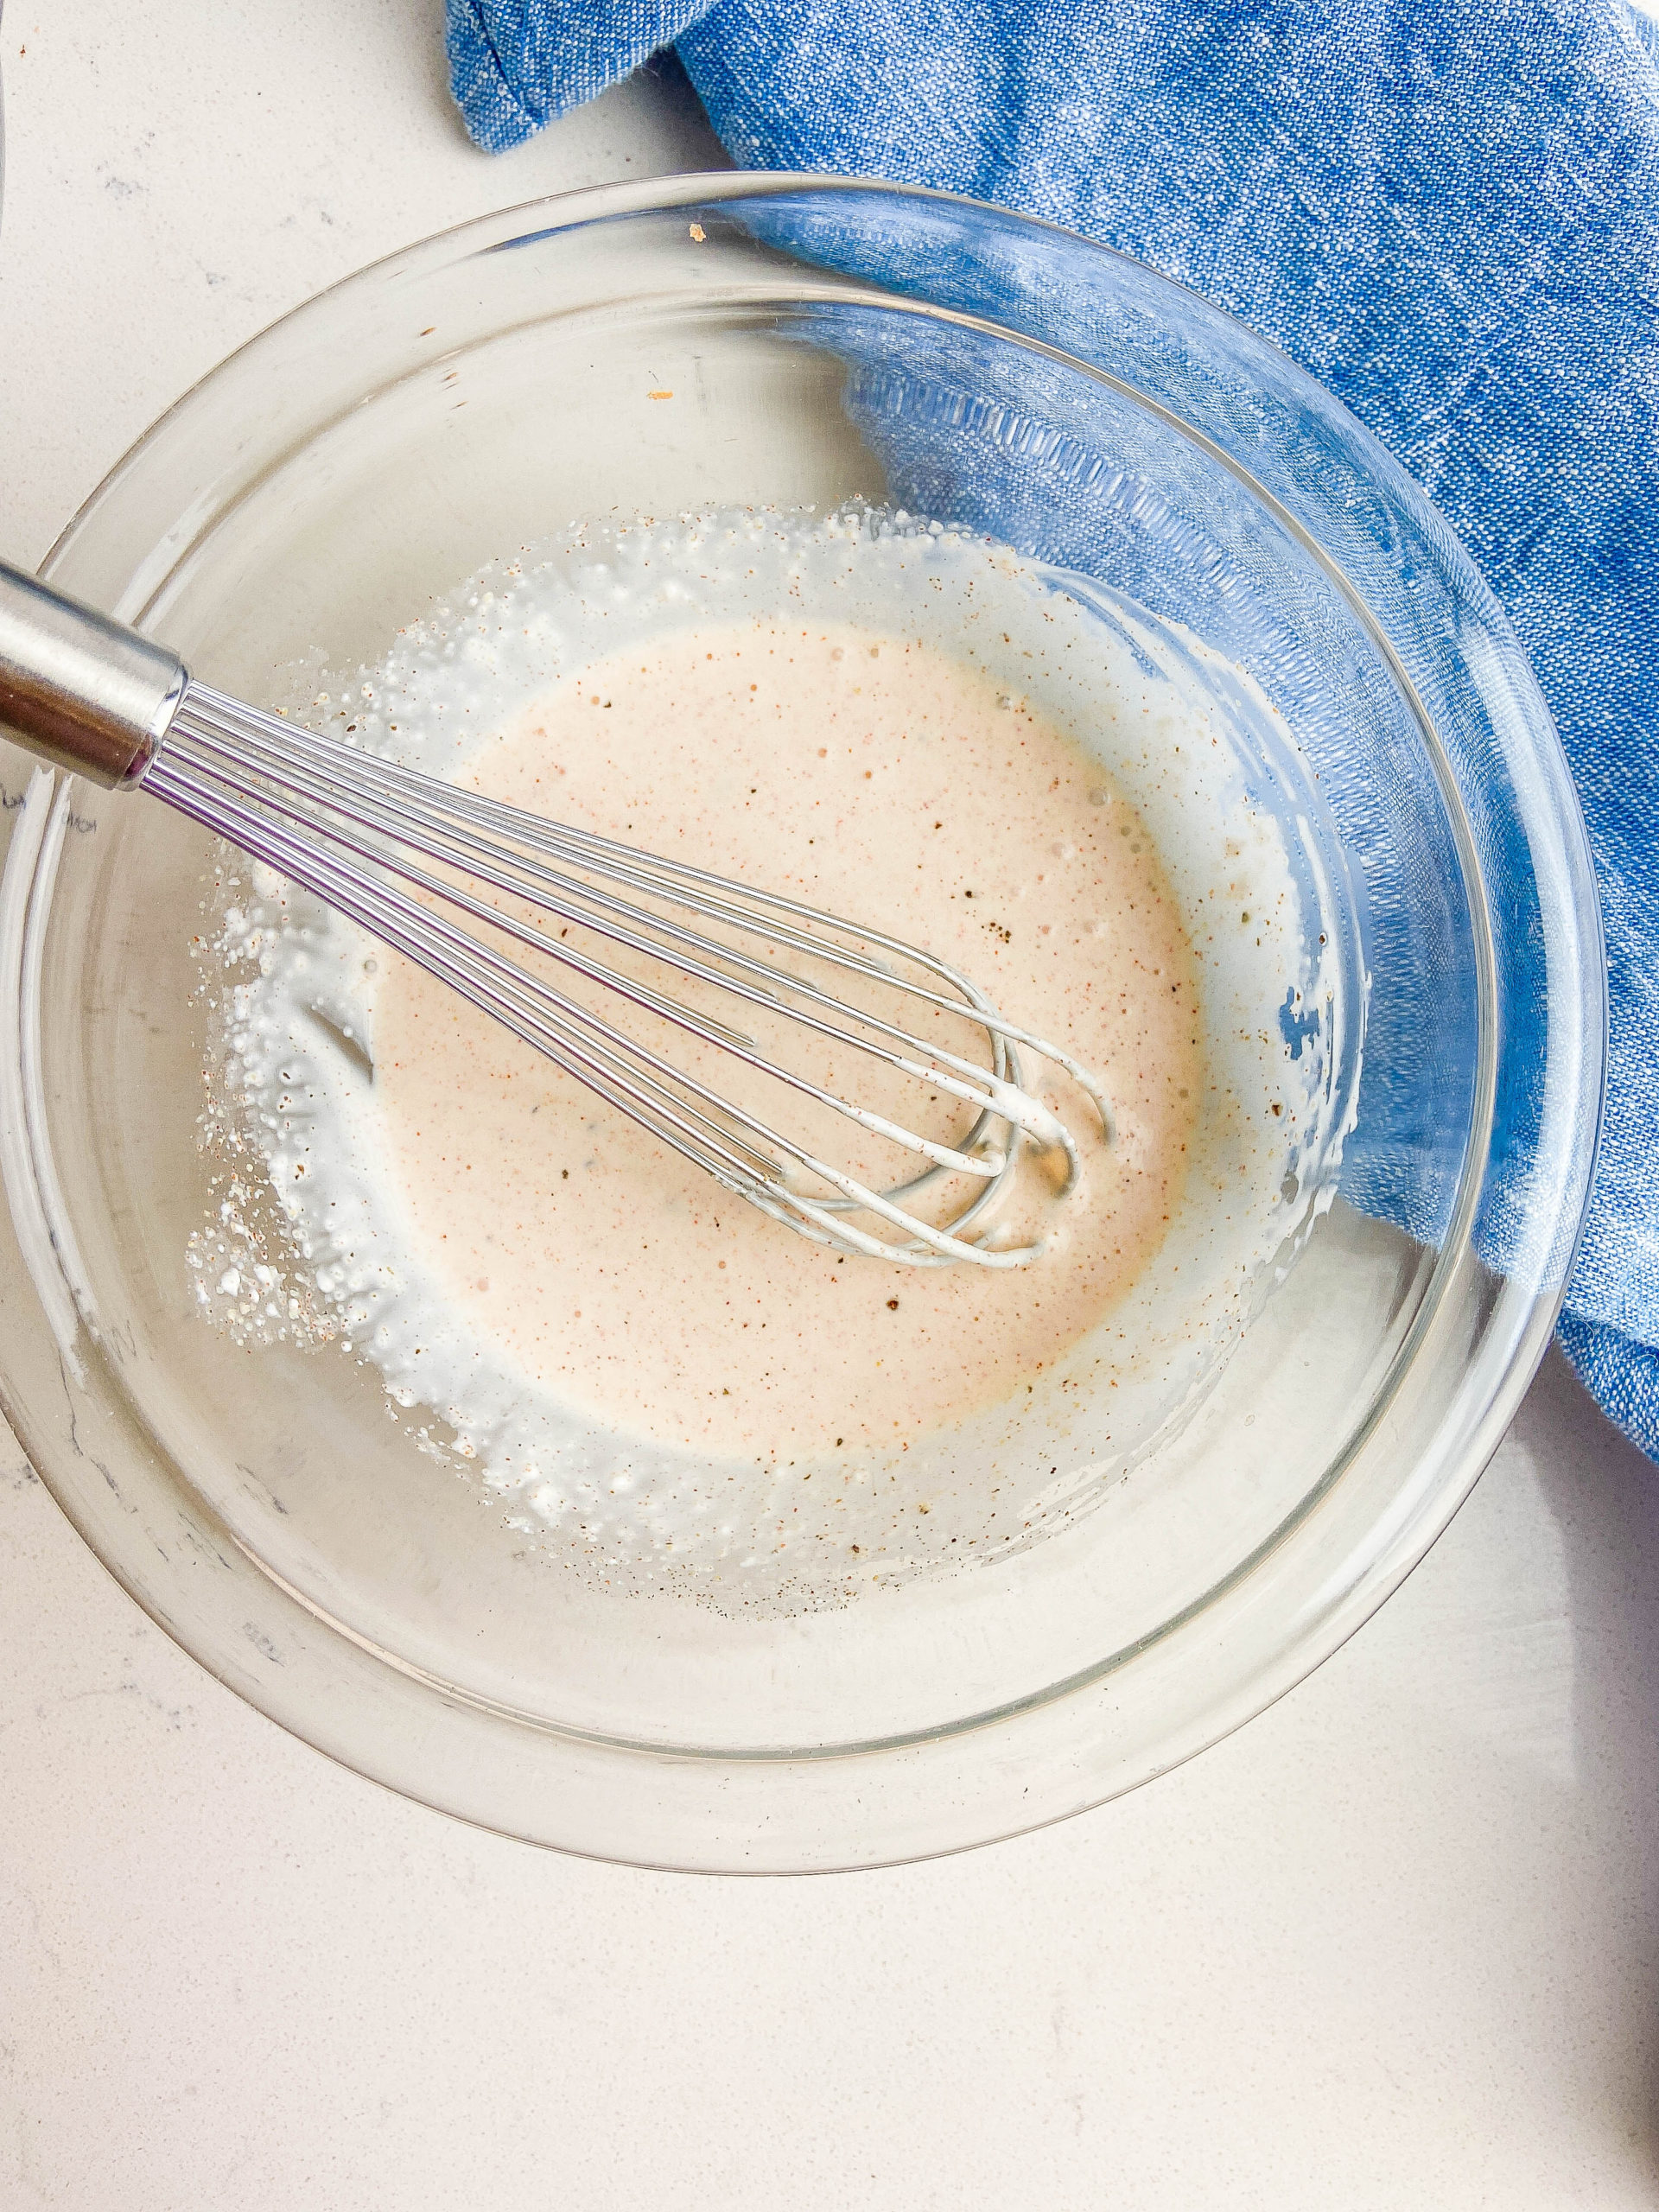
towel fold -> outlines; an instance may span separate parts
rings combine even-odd
[[[951,189],[1046,217],[1135,256],[1243,319],[1334,391],[1410,471],[1459,534],[1516,626],[1556,719],[1587,817],[1606,920],[1612,1015],[1608,1110],[1595,1195],[1560,1330],[1567,1354],[1609,1414],[1659,1459],[1659,46],[1652,22],[1609,0],[448,0],[448,48],[455,95],[476,141],[494,151],[517,143],[671,43],[728,149],[744,167],[878,175]]]

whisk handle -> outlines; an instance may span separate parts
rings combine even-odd
[[[111,789],[137,778],[171,723],[188,680],[186,667],[173,652],[24,572],[0,561],[0,727],[42,759]]]

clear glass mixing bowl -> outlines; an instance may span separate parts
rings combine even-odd
[[[286,319],[225,364],[161,421],[86,505],[51,557],[57,580],[169,640],[212,682],[259,700],[281,667],[374,664],[398,627],[479,568],[582,516],[869,499],[987,529],[1248,669],[1287,717],[1345,855],[1352,1033],[1367,1024],[1357,1112],[1338,1196],[1198,1407],[1084,1514],[1007,1560],[881,1586],[842,1609],[756,1620],[675,1599],[619,1599],[524,1545],[478,1489],[416,1447],[372,1374],[334,1349],[238,1351],[194,1312],[184,1254],[211,1201],[199,1136],[204,1019],[189,950],[208,861],[206,841],[156,804],[77,789],[59,845],[14,751],[0,757],[11,842],[0,899],[0,1141],[10,1214],[0,1250],[3,1408],[43,1478],[96,1553],[151,1615],[227,1685],[333,1757],[435,1806],[524,1838],[626,1860],[699,1869],[817,1870],[937,1853],[1059,1817],[1154,1776],[1247,1719],[1324,1657],[1396,1586],[1447,1522],[1503,1432],[1548,1338],[1586,1198],[1599,1111],[1605,1007],[1597,911],[1580,818],[1546,709],[1511,632],[1452,533],[1359,424],[1269,346],[1171,283],[1065,233],[957,200],[843,181],[721,175],[588,193],[472,224],[367,270]],[[1088,1421],[1063,1442],[1070,1476],[1089,1466]]]

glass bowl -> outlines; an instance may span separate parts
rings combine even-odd
[[[1294,732],[1299,771],[1333,837],[1348,1040],[1332,1058],[1359,1086],[1338,1192],[1196,1406],[1108,1480],[1086,1419],[1058,1447],[1092,1506],[970,1572],[899,1577],[841,1608],[746,1618],[681,1598],[620,1598],[525,1544],[481,1489],[416,1445],[375,1377],[335,1348],[239,1350],[195,1313],[185,1254],[213,1199],[199,1135],[206,1020],[189,947],[212,859],[207,840],[160,807],[76,787],[54,830],[16,752],[0,760],[11,840],[0,898],[0,1141],[10,1217],[0,1241],[3,1407],[41,1476],[97,1554],[153,1618],[224,1682],[332,1757],[437,1808],[538,1843],[688,1870],[812,1870],[890,1862],[966,1846],[1063,1816],[1153,1777],[1250,1717],[1327,1655],[1398,1584],[1446,1524],[1502,1434],[1549,1338],[1587,1195],[1599,1103],[1605,1001],[1597,914],[1582,823],[1546,709],[1510,630],[1450,531],[1362,427],[1269,345],[1145,268],[1056,230],[956,199],[857,182],[736,175],[607,188],[487,218],[373,266],[285,319],[221,366],[160,421],[88,503],[50,557],[59,582],[168,639],[215,684],[269,700],[278,670],[374,664],[398,629],[477,570],[580,517],[871,499],[992,532],[1185,652],[1194,640],[1251,675]]]

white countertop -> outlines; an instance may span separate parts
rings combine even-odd
[[[83,1548],[12,1446],[0,1452],[0,2212],[315,2212],[575,2207],[582,2212],[1010,2212],[1628,2208],[1659,2203],[1659,1475],[1611,1431],[1553,1355],[1510,1438],[1447,1535],[1398,1596],[1315,1677],[1230,1740],[1149,1789],[1046,1834],[926,1867],[789,1883],[676,1878],[563,1859],[471,1831],[339,1770],[244,1707],[155,1630]],[[632,86],[499,162],[469,149],[444,96],[435,0],[11,0],[3,34],[10,161],[0,249],[0,551],[34,563],[110,463],[177,392],[269,319],[365,261],[452,221],[553,190],[721,160],[700,121],[658,86]]]

